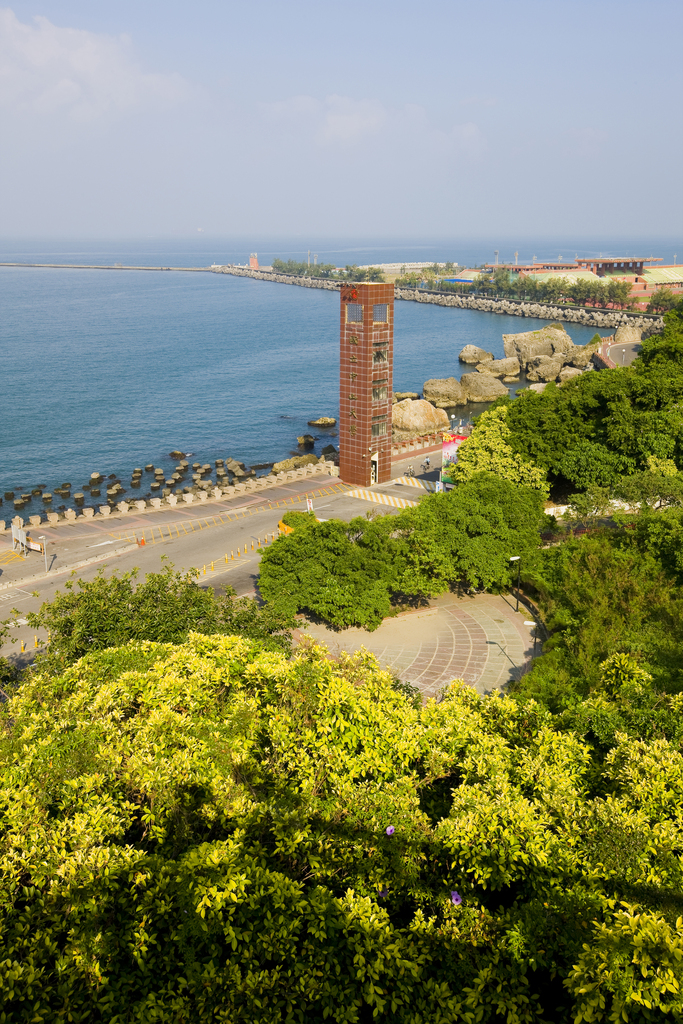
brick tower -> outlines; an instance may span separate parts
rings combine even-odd
[[[340,361],[340,477],[344,482],[364,486],[391,479],[394,284],[360,283],[341,287]]]

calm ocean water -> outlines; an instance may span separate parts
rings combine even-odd
[[[0,406],[0,491],[26,492],[41,483],[51,489],[67,480],[78,490],[94,471],[119,475],[125,488],[131,469],[150,462],[172,470],[171,449],[193,452],[200,463],[230,455],[249,464],[267,463],[296,452],[296,437],[307,429],[307,419],[338,412],[338,294],[205,273],[167,273],[1,268],[0,368],[3,396]],[[471,342],[502,356],[502,333],[535,329],[544,321],[397,302],[395,318],[395,389],[419,391],[429,377],[460,376],[459,348]],[[203,252],[197,246],[182,253],[121,247],[118,251],[97,251],[91,246],[77,254],[45,247],[1,253],[2,260],[200,265],[235,257],[222,251]],[[593,330],[567,325],[576,344],[590,340]],[[384,251],[365,260],[360,252],[338,263],[398,258]],[[322,432],[315,451],[332,439]],[[6,501],[0,512],[7,518],[11,506]]]

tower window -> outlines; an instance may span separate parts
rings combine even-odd
[[[373,307],[373,323],[388,323],[388,304],[375,304]]]
[[[363,305],[356,303],[347,303],[346,307],[347,315],[347,322],[352,323],[363,323]]]
[[[386,348],[381,350],[377,350],[373,352],[373,364],[384,363],[388,362],[387,356],[387,352]]]
[[[371,436],[376,437],[386,435],[387,431],[387,426],[386,419],[378,422],[372,423],[371,428]]]
[[[373,387],[372,393],[372,397],[373,401],[379,401],[387,399],[388,393],[387,386]]]

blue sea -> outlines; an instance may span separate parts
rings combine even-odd
[[[172,470],[171,450],[182,450],[201,463],[231,456],[253,466],[282,459],[297,451],[296,437],[306,431],[308,419],[338,414],[338,294],[208,273],[41,269],[0,267],[0,371],[2,381],[0,491],[27,492],[42,483],[50,490],[68,480],[77,491],[95,471],[119,476],[125,488],[132,468],[150,463]],[[394,390],[420,391],[425,379],[460,375],[468,369],[458,362],[458,351],[469,342],[503,356],[502,334],[534,329],[545,322],[403,302],[396,302]],[[196,266],[248,259],[249,250],[197,241],[191,245],[167,242],[108,245],[4,244],[1,261]],[[337,248],[319,259],[340,264],[452,258],[465,262],[456,249],[444,256],[439,248]],[[584,344],[594,334],[591,329],[566,325],[575,343]],[[335,438],[335,432],[320,431],[316,451]],[[273,251],[302,256],[294,246]]]

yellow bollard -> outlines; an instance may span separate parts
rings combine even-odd
[[[257,547],[260,548],[261,546],[261,541],[260,536],[257,540]]]
[[[240,557],[241,555],[241,551],[238,547],[237,552],[237,557]]]
[[[251,547],[252,553],[254,550],[254,543],[252,539]]]
[[[231,550],[231,560],[234,560],[234,552],[235,551]]]
[[[21,643],[21,653],[24,653],[26,648],[25,647],[25,641],[22,640]]]
[[[206,575],[206,565],[204,565],[203,568],[203,574]]]
[[[39,647],[37,635],[34,635],[34,648],[38,648]]]
[[[214,563],[212,560],[211,566],[211,570],[213,573],[214,569]]]
[[[245,542],[245,547],[244,552],[246,556],[247,553],[247,545]]]
[[[227,565],[228,559],[227,553],[226,551],[225,558],[225,562]]]

